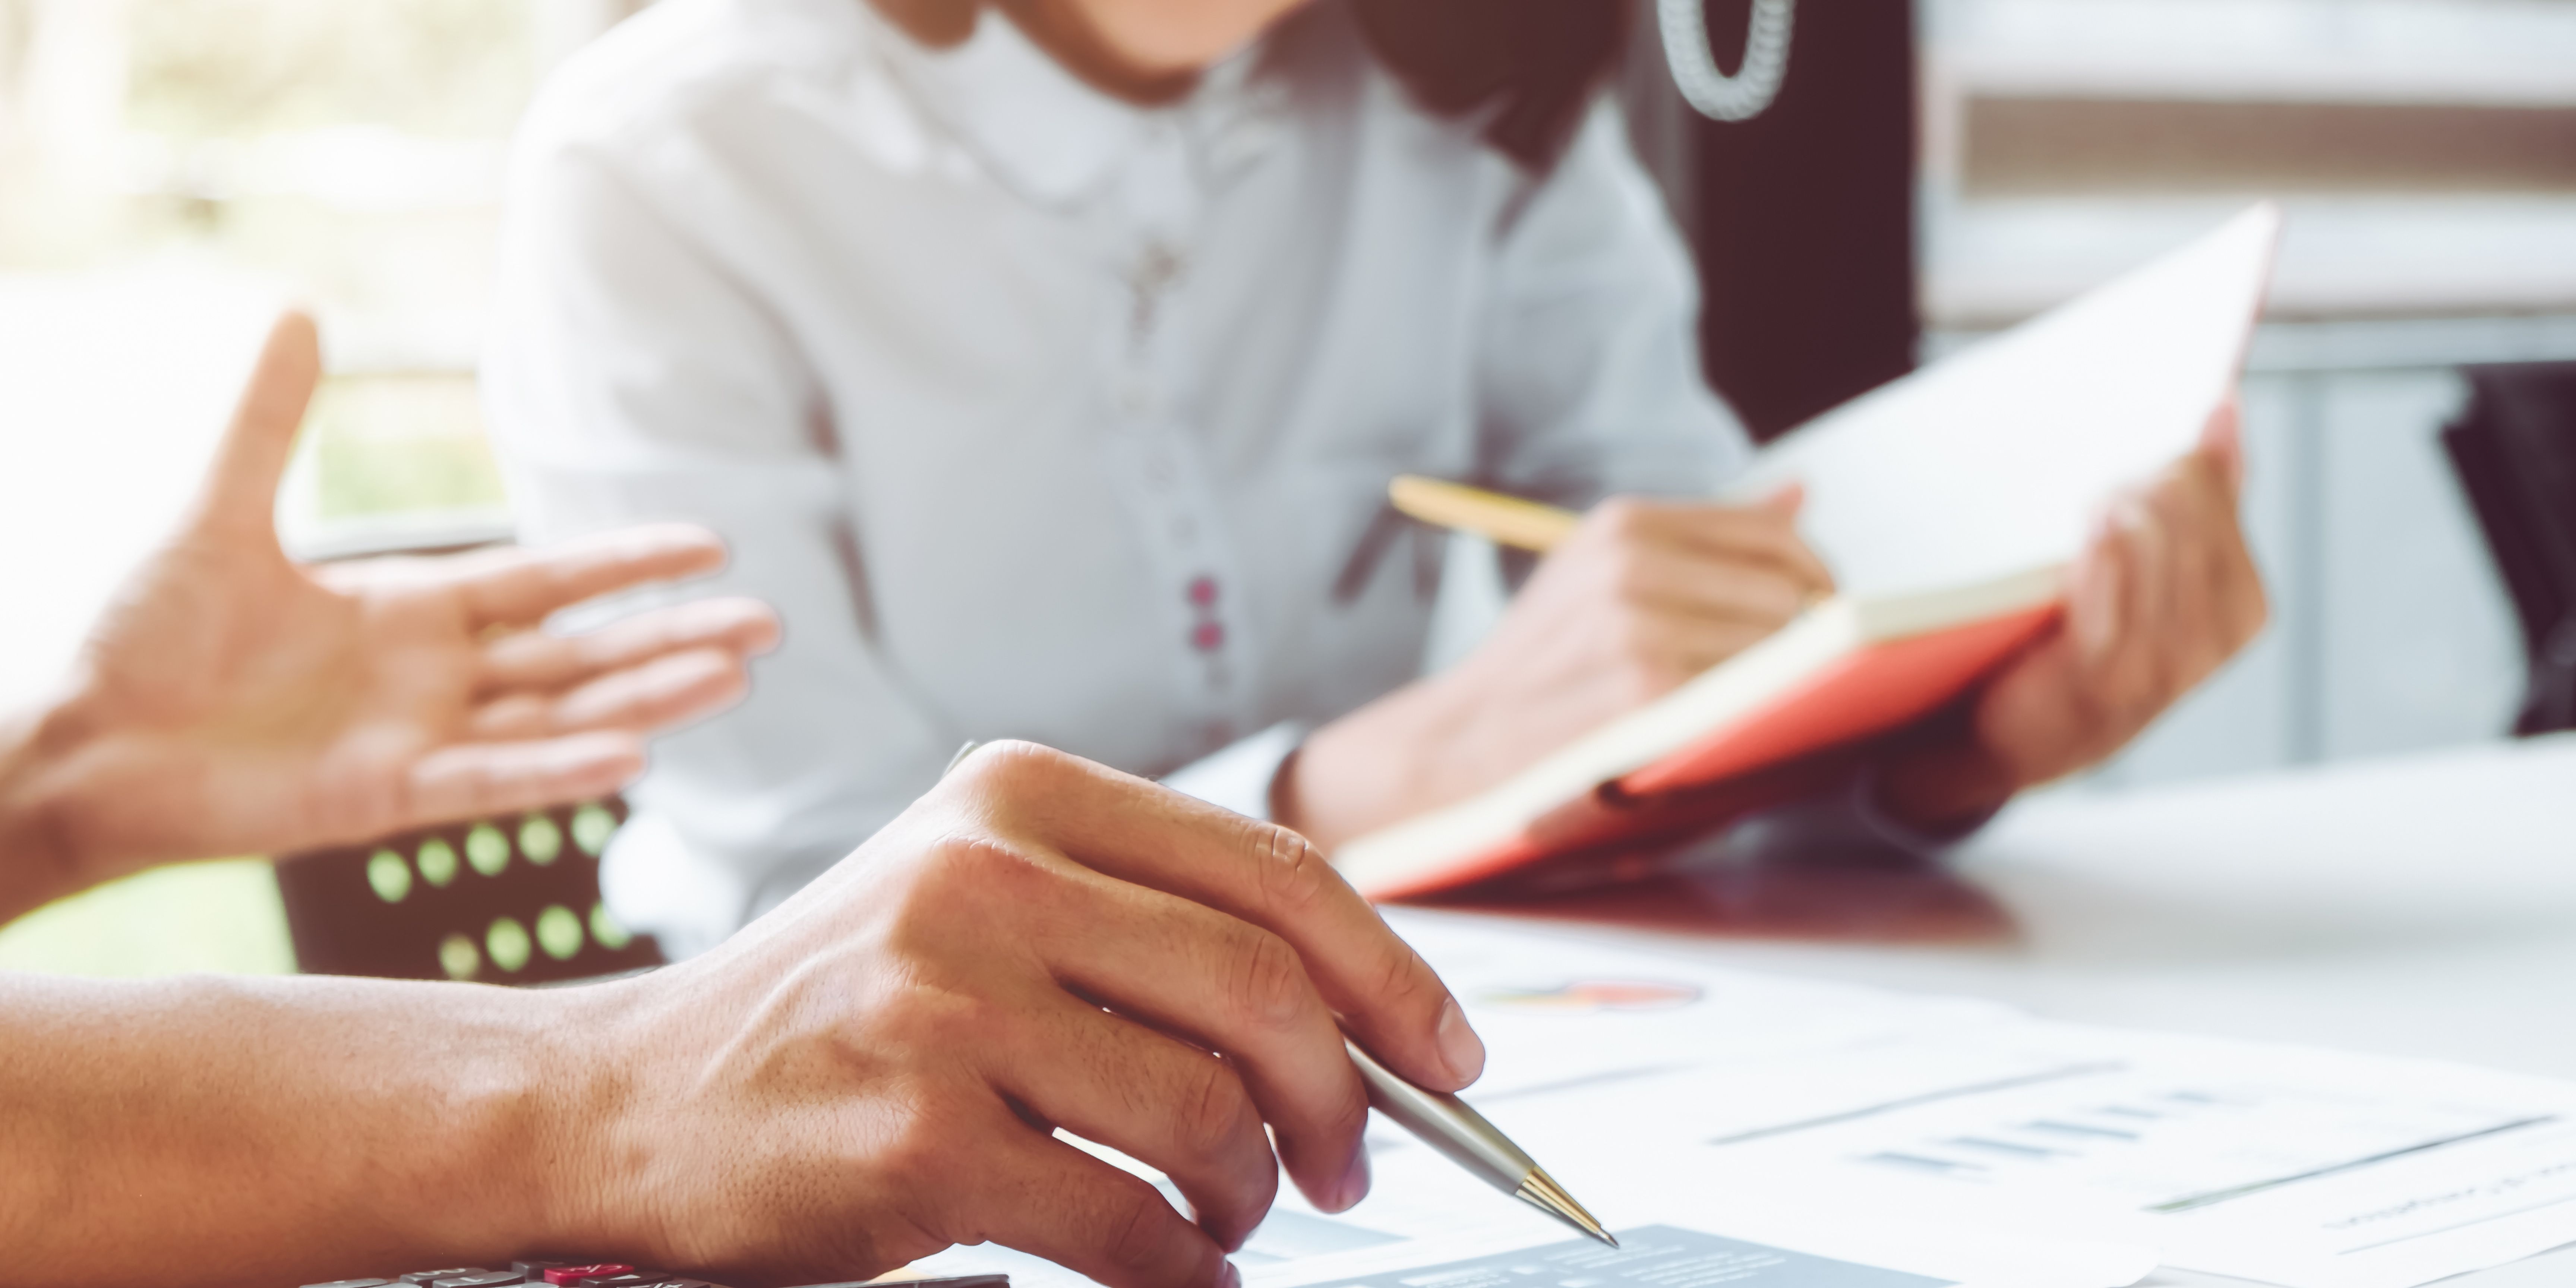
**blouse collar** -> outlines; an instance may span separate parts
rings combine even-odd
[[[1077,202],[1102,190],[1120,166],[1162,134],[1175,134],[1190,144],[1203,169],[1232,170],[1276,133],[1272,119],[1283,109],[1281,88],[1255,74],[1263,46],[1258,42],[1210,68],[1187,97],[1165,107],[1144,107],[1124,101],[1082,82],[1003,14],[985,11],[968,40],[946,50],[925,47],[859,0],[883,38],[876,42],[898,83],[928,117],[953,136],[1005,185],[1036,201],[1055,206]]]

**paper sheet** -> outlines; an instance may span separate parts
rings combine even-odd
[[[1996,1004],[1761,976],[1459,917],[1397,911],[1389,919],[1441,971],[1489,1046],[1488,1075],[1467,1097],[1613,1228],[1655,1224],[1984,1288],[2119,1288],[2163,1264],[2305,1288],[2407,1288],[2576,1242],[2576,1084],[2437,1063],[2046,1022]],[[1418,1266],[1564,1241],[1564,1227],[1480,1183],[1382,1120],[1369,1133],[1376,1186],[1350,1213],[1320,1214],[1283,1182],[1278,1208],[1236,1260],[1252,1281],[1281,1288],[1342,1267]],[[1081,1288],[1081,1278],[1005,1249],[957,1249],[923,1266],[941,1273],[1004,1270],[1019,1288]]]
[[[1752,1288],[1955,1288],[1957,1281],[1724,1238],[1674,1226],[1655,1226],[1618,1231],[1622,1247],[1613,1249],[1586,1238],[1449,1259],[1418,1249],[1401,1258],[1387,1256],[1308,1263],[1291,1274],[1252,1277],[1253,1288],[1330,1283],[1345,1288],[1706,1288],[1740,1284]]]
[[[2576,1242],[2576,1084],[2432,1062],[2044,1022],[2004,1008],[1854,989],[1848,1005],[1808,984],[1669,967],[1657,956],[1535,944],[1526,934],[1407,918],[1401,928],[1465,993],[1470,1014],[1500,1049],[1602,1053],[1599,1078],[1471,1092],[1477,1105],[1603,1216],[1689,1194],[1710,1214],[1791,1202],[1858,1221],[1927,1220],[2014,1237],[2070,1236],[2159,1247],[2166,1264],[2307,1288],[2406,1288]],[[1512,970],[1540,990],[1569,962],[1598,979],[1623,974],[1693,983],[1712,1001],[1676,1007],[1658,1022],[1672,1028],[1697,1005],[1699,1024],[1761,1025],[1769,996],[1807,1014],[1774,1029],[1693,1040],[1648,1032],[1658,1020],[1606,1006],[1552,1017],[1499,1013],[1479,999],[1508,995]],[[1646,1052],[1715,1051],[1727,1052],[1686,1069],[1654,1068]]]

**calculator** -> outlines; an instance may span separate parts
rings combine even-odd
[[[708,1281],[667,1274],[620,1263],[586,1263],[557,1260],[518,1260],[505,1270],[463,1267],[414,1271],[388,1278],[360,1278],[305,1285],[301,1288],[511,1288],[521,1285],[568,1288],[725,1288]],[[806,1286],[810,1288],[1010,1288],[1007,1274],[978,1275],[905,1280],[897,1278]]]

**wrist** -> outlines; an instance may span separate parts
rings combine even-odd
[[[519,1237],[515,1249],[631,1260],[636,1264],[667,1263],[643,1215],[649,1206],[630,1184],[641,1171],[633,1147],[651,1139],[649,1127],[635,1123],[633,1060],[651,1037],[637,1030],[638,979],[554,990],[534,990],[539,1023],[521,1049],[529,1112],[518,1133],[519,1160],[543,1163],[513,1168],[510,1174],[524,1178],[525,1191],[508,1199],[518,1205],[511,1228]]]
[[[1452,672],[1424,678],[1314,731],[1282,767],[1273,792],[1274,819],[1305,836],[1328,854],[1345,841],[1469,793],[1451,787],[1466,762],[1464,730],[1471,724],[1476,710]]]
[[[83,800],[79,787],[81,752],[94,738],[77,701],[62,701],[21,715],[0,717],[0,923],[95,883],[94,861],[84,848]]]
[[[1904,826],[1933,836],[1968,830],[2006,804],[2021,786],[2008,766],[1963,727],[1937,739],[1898,747],[1879,763],[1875,777],[1878,810]]]

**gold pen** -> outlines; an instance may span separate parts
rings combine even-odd
[[[1618,1240],[1522,1149],[1457,1096],[1417,1087],[1390,1070],[1346,1035],[1345,1050],[1360,1075],[1372,1107],[1481,1180],[1540,1209],[1584,1234],[1617,1248]],[[941,776],[954,772],[980,745],[970,740],[954,755]]]
[[[1389,498],[1399,512],[1420,522],[1473,533],[1504,545],[1545,554],[1572,533],[1581,520],[1578,514],[1561,508],[1456,483],[1415,475],[1401,475],[1390,481]]]
[[[1389,497],[1398,512],[1419,522],[1478,535],[1497,543],[1545,555],[1574,531],[1583,517],[1574,511],[1462,484],[1416,475],[1399,475],[1389,483]],[[1801,607],[1811,607],[1830,598],[1828,590],[1810,589],[1805,595]]]

